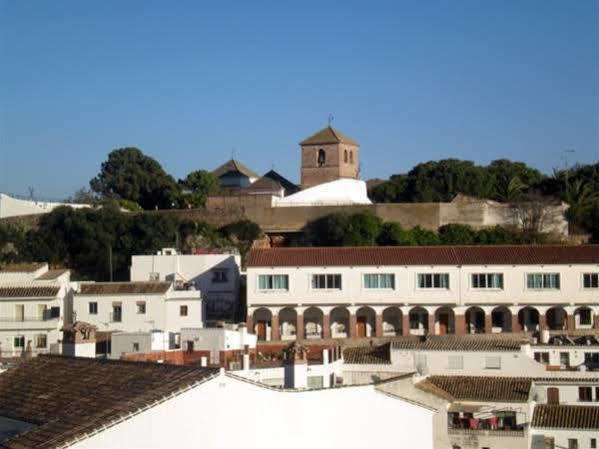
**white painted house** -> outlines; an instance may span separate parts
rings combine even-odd
[[[133,255],[129,278],[134,282],[153,281],[169,281],[181,286],[186,285],[192,286],[201,293],[206,305],[206,311],[208,315],[223,315],[232,314],[238,302],[240,275],[240,256],[236,254],[180,254],[174,249],[165,248],[154,255]]]

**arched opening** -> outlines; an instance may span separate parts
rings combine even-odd
[[[297,314],[294,308],[283,308],[279,313],[280,333],[281,340],[291,340],[296,339],[297,321]]]
[[[511,332],[512,330],[511,313],[508,307],[500,306],[493,309],[491,313],[492,329],[492,333],[498,333]]]
[[[346,150],[344,150],[344,162],[347,163],[348,161],[348,151]]]
[[[355,333],[356,337],[371,337],[375,335],[375,331],[376,313],[372,308],[368,307],[361,307],[356,313],[356,331]]]
[[[567,314],[563,307],[556,306],[549,309],[546,313],[546,318],[547,326],[549,330],[563,330],[567,329]]]
[[[321,167],[325,165],[326,161],[326,154],[324,150],[325,149],[319,149],[318,152],[317,163],[319,167]]]
[[[535,308],[530,306],[526,306],[518,312],[518,320],[521,327],[525,332],[533,332],[539,330],[539,312]]]
[[[428,332],[428,312],[424,308],[420,307],[416,307],[411,309],[409,313],[410,329],[410,335],[426,335]]]
[[[402,314],[401,310],[397,307],[389,307],[384,310],[382,315],[383,323],[383,336],[391,336],[402,335]]]
[[[467,328],[467,333],[472,334],[477,334],[485,332],[485,314],[483,310],[479,307],[470,307],[466,312],[465,316]]]
[[[303,315],[304,317],[304,321],[305,339],[317,339],[322,338],[323,320],[323,311],[316,307],[311,307],[306,309]]]
[[[574,313],[575,328],[580,329],[588,329],[592,328],[593,322],[593,312],[589,307],[583,306],[576,309]]]
[[[455,316],[454,312],[451,307],[445,306],[438,309],[435,313],[435,334],[438,335],[455,334]]]
[[[354,161],[353,155],[353,151],[350,151],[349,156],[350,163],[354,164],[353,163]]]
[[[349,337],[349,312],[346,308],[342,307],[336,307],[331,311],[330,316],[331,338],[345,338]]]
[[[260,308],[254,311],[253,318],[254,328],[253,330],[257,337],[258,341],[270,341],[272,332],[271,324],[272,320],[272,315],[271,311],[265,308]]]

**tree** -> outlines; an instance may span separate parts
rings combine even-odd
[[[243,265],[245,262],[245,258],[254,241],[262,235],[262,231],[257,223],[247,220],[241,220],[225,226],[221,228],[221,233],[233,243],[239,250],[242,260]]]
[[[157,208],[166,209],[174,207],[180,199],[181,193],[180,188],[173,178],[165,172],[157,161],[150,157],[145,155],[138,148],[123,148],[112,151],[108,156],[107,161],[103,162],[99,174],[90,181],[90,186],[93,191],[107,199],[123,199],[132,201],[138,204],[144,209],[149,210]]]
[[[469,245],[474,243],[476,235],[476,233],[470,226],[462,224],[455,224],[450,224],[444,225],[439,228],[439,236],[441,244],[448,245]]]
[[[542,181],[544,180],[545,176],[535,169],[527,166],[524,162],[515,162],[505,159],[499,159],[491,162],[487,167],[491,182],[494,187],[491,197],[499,201],[506,202],[511,202],[519,200],[524,193],[530,188],[537,188]]]
[[[203,170],[197,170],[188,174],[184,180],[179,180],[180,184],[186,188],[189,192],[184,195],[183,201],[193,208],[204,208],[207,197],[218,192],[220,187],[218,178],[210,172]]]
[[[387,222],[382,225],[381,231],[377,239],[378,245],[385,246],[414,246],[417,244],[416,240],[411,232],[404,230],[400,224],[396,222]]]
[[[375,215],[369,212],[350,214],[348,221],[348,227],[342,239],[343,246],[376,246],[376,240],[381,231],[382,225],[382,220]]]

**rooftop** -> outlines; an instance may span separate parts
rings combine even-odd
[[[26,361],[0,375],[0,416],[37,424],[35,426],[1,443],[3,447],[16,449],[33,448],[52,448],[67,445],[75,440],[102,428],[141,409],[204,381],[217,374],[218,370],[212,369],[137,362],[127,362],[97,359],[42,355]]]
[[[370,266],[409,265],[510,265],[599,264],[599,245],[581,245],[577,246],[557,245],[499,245],[495,246],[437,246],[405,247],[315,247],[255,249],[250,250],[247,267],[274,266]]]
[[[442,396],[449,400],[466,400],[480,402],[488,401],[507,402],[525,402],[529,399],[529,394],[532,383],[532,379],[528,378],[506,377],[476,376],[442,376],[435,375],[427,377],[415,385],[418,389]]]
[[[46,265],[45,263],[18,263],[14,264],[10,264],[0,265],[0,272],[15,273],[30,273],[34,272],[38,270]]]
[[[54,280],[56,279],[65,273],[69,271],[68,269],[51,269],[36,278],[36,280]]]
[[[345,135],[338,130],[330,126],[327,126],[299,143],[303,146],[308,145],[312,145],[345,143],[357,146],[359,146],[359,143],[351,138]]]
[[[511,351],[519,351],[522,345],[528,344],[529,340],[525,337],[511,336],[504,337],[487,335],[444,335],[442,336],[428,336],[424,338],[418,337],[402,337],[398,338],[392,342],[392,348],[398,350],[440,351],[480,351],[484,352]]]
[[[93,283],[82,283],[80,286],[80,295],[110,295],[133,294],[164,294],[172,287],[170,282],[95,282]]]
[[[532,427],[541,428],[591,430],[599,430],[599,406],[560,405],[547,405],[543,404],[535,407],[532,420]]]
[[[344,363],[349,364],[391,364],[390,355],[390,344],[389,343],[378,346],[372,347],[365,346],[363,347],[348,347],[343,350],[343,355]]]
[[[230,172],[238,172],[248,177],[253,178],[259,178],[260,176],[249,168],[239,161],[234,159],[231,159],[211,172],[217,177],[220,177]]]
[[[59,293],[60,287],[56,286],[35,286],[31,285],[23,286],[0,285],[0,298],[27,298],[44,297],[42,298],[55,297]]]

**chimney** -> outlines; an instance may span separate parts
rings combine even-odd
[[[330,349],[326,348],[322,350],[323,361],[323,365],[328,365],[329,361],[329,350]]]
[[[242,363],[242,369],[245,371],[249,371],[250,367],[250,356],[247,352],[243,354]]]
[[[304,389],[307,388],[307,348],[294,341],[285,351],[284,364],[284,388]]]

